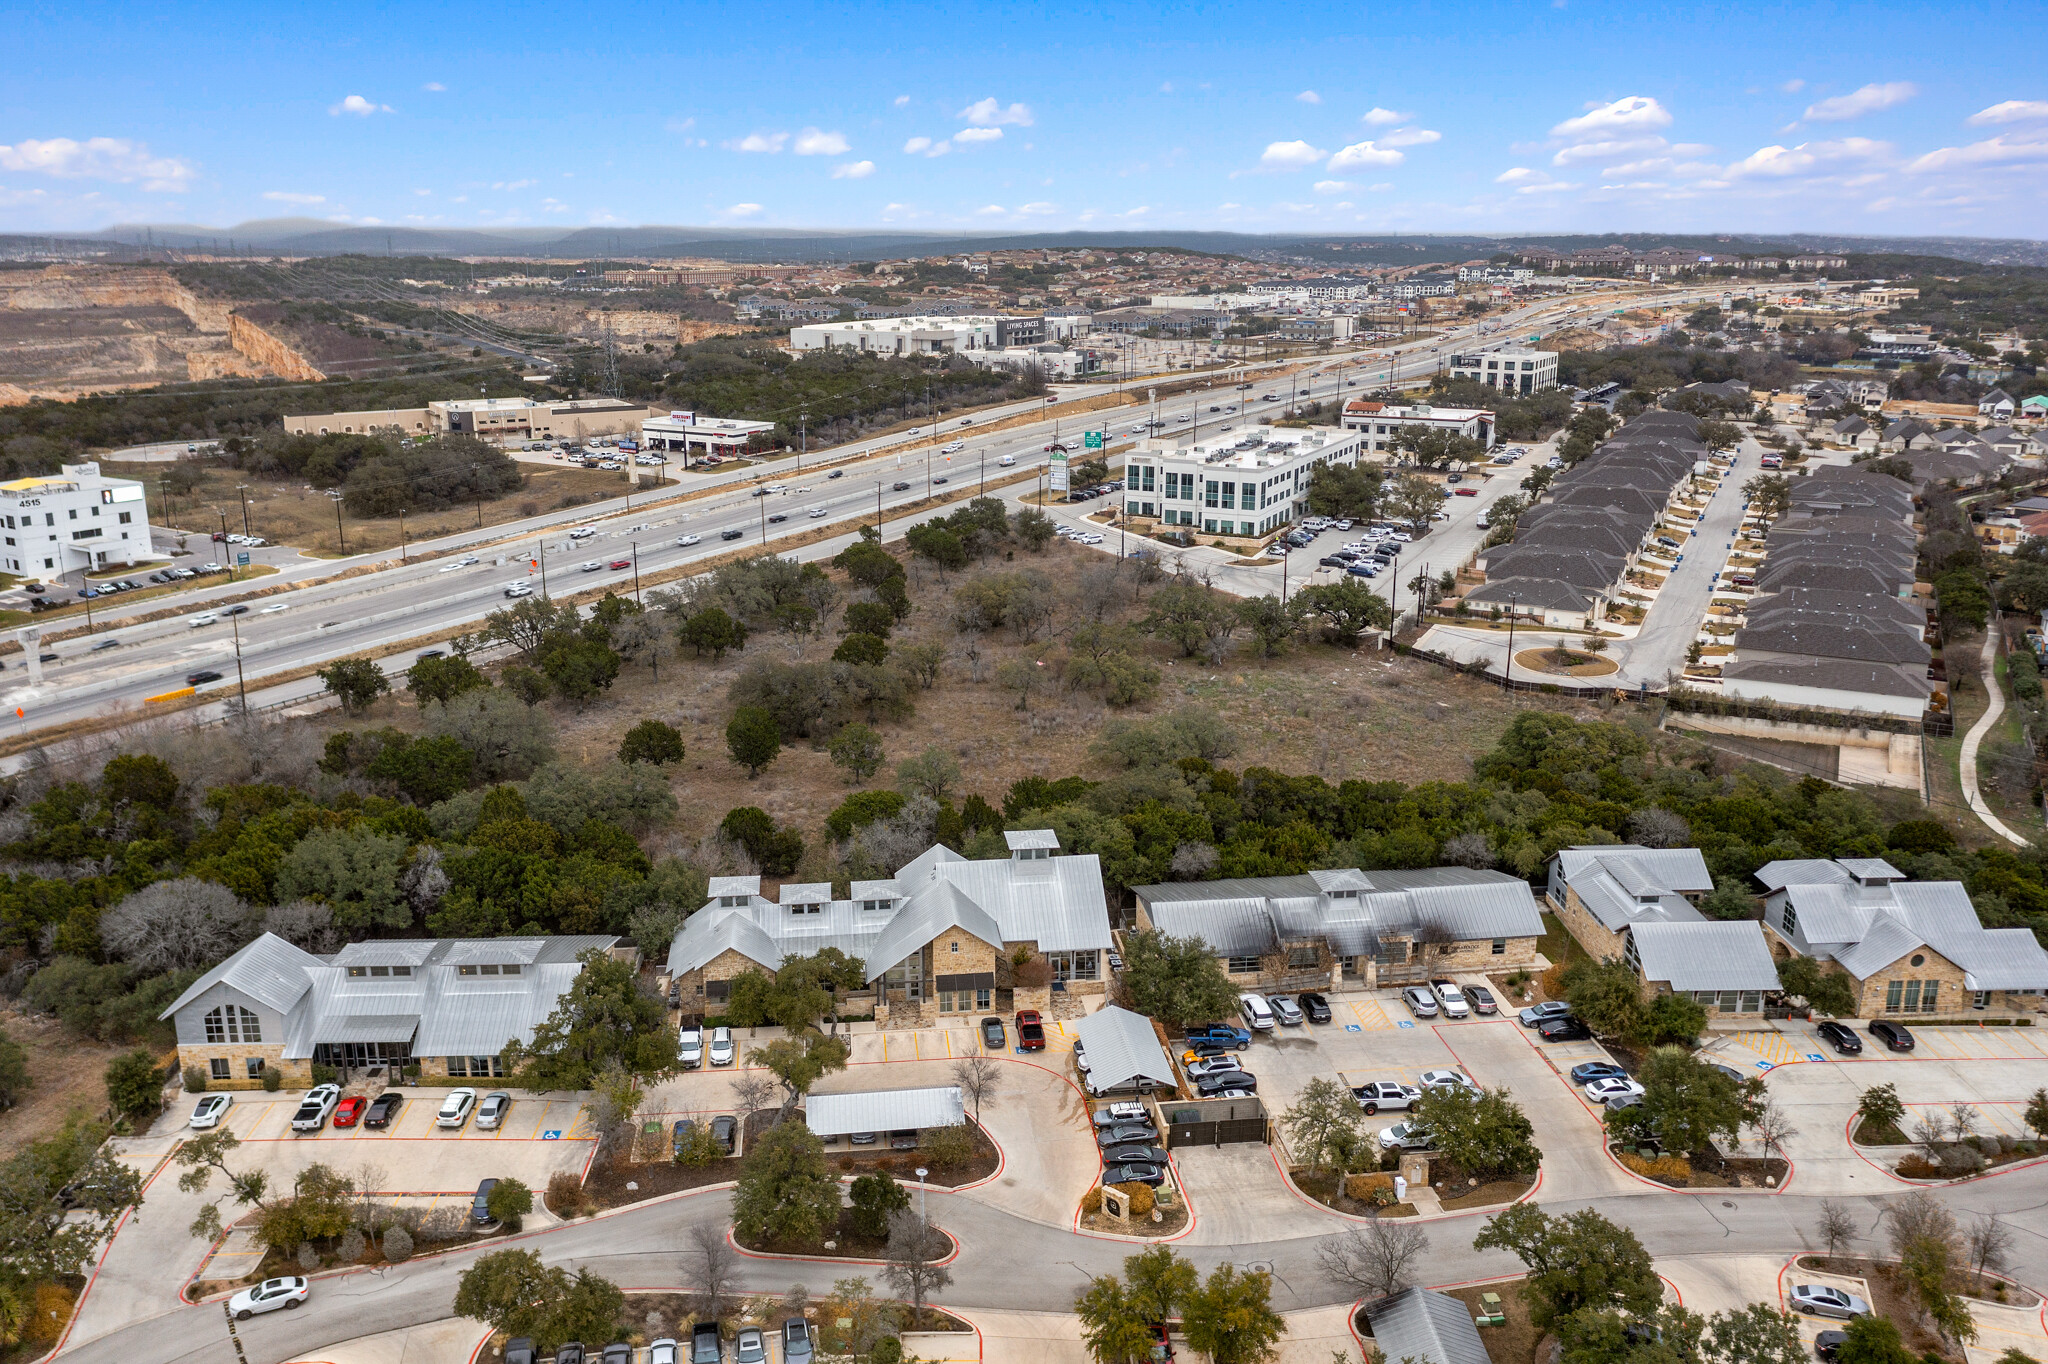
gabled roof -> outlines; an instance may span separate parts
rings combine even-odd
[[[1090,1065],[1089,1078],[1096,1089],[1113,1089],[1142,1076],[1169,1088],[1177,1084],[1177,1078],[1150,1019],[1112,1004],[1077,1020],[1071,1027]]]
[[[1490,1364],[1490,1358],[1470,1311],[1460,1300],[1425,1288],[1414,1287],[1367,1305],[1365,1310],[1372,1338],[1379,1352],[1389,1361],[1412,1360],[1419,1364]]]
[[[1161,884],[1133,887],[1154,925],[1172,936],[1199,936],[1219,955],[1262,955],[1284,943],[1321,939],[1338,957],[1370,954],[1384,935],[1410,936],[1426,926],[1440,928],[1457,942],[1542,935],[1541,918],[1525,881],[1496,871],[1454,867],[1401,870],[1377,869],[1368,874],[1351,868],[1302,875]]]
[[[1686,892],[1700,893],[1712,889],[1712,880],[1698,848],[1652,849],[1636,845],[1589,845],[1561,849],[1554,860],[1563,881],[1603,926],[1614,931],[1646,922],[1698,922],[1704,917],[1685,897]]]
[[[265,933],[201,976],[158,1017],[165,1021],[189,1003],[219,985],[225,985],[269,1007],[280,1014],[286,1014],[310,988],[309,970],[326,967],[324,960],[271,933]]]
[[[878,935],[867,959],[870,980],[899,963],[949,929],[957,927],[999,950],[1004,946],[1004,932],[995,920],[960,888],[942,880],[917,891],[898,910],[886,928]]]
[[[828,1138],[857,1133],[917,1130],[964,1125],[965,1112],[961,1090],[956,1085],[899,1090],[809,1094],[804,1103],[804,1125],[816,1136]]]
[[[1704,921],[1680,923],[1644,922],[1631,929],[1644,980],[1666,982],[1675,991],[1716,990],[1777,990],[1777,970],[1760,924],[1754,921]]]
[[[1985,929],[1963,884],[1955,881],[1912,882],[1882,859],[1851,859],[1839,862],[1795,858],[1766,864],[1756,875],[1775,899],[1780,897],[1796,911],[1796,931],[1817,956],[1833,959],[1861,980],[1924,945],[1964,970],[1966,985],[1972,990],[2048,989],[2048,956],[2029,929]]]

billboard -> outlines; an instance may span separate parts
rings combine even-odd
[[[1050,456],[1049,463],[1049,486],[1052,491],[1063,493],[1070,489],[1067,453],[1062,450],[1054,450]]]

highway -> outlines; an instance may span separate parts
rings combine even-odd
[[[407,565],[387,553],[346,560],[300,560],[255,584],[215,582],[136,606],[149,612],[177,609],[178,617],[130,625],[115,602],[92,634],[41,646],[54,657],[35,686],[20,660],[10,660],[0,679],[0,708],[23,711],[16,724],[24,732],[142,706],[148,698],[183,689],[192,673],[215,670],[223,677],[202,686],[227,698],[237,687],[236,653],[254,705],[318,692],[317,680],[259,698],[261,679],[412,640],[449,638],[507,603],[506,586],[526,580],[552,595],[599,588],[631,592],[636,578],[683,567],[741,547],[766,547],[823,525],[847,535],[863,523],[910,511],[930,493],[956,492],[987,477],[1044,468],[1053,438],[1075,445],[1083,428],[1106,430],[1114,442],[1131,440],[1143,420],[1156,416],[1169,435],[1281,416],[1291,404],[1427,380],[1458,350],[1494,350],[1610,310],[1636,296],[1596,294],[1533,303],[1503,318],[1390,349],[1319,356],[1298,374],[1277,379],[1252,367],[1207,372],[1208,387],[1148,404],[1145,388],[1190,379],[1186,373],[1129,382],[1123,405],[1080,415],[1065,411],[1074,400],[1114,391],[1109,381],[1062,388],[1055,404],[1031,400],[976,414],[970,426],[941,423],[939,432],[961,448],[944,451],[931,430],[891,433],[811,455],[800,473],[795,458],[687,476],[692,488],[718,491],[686,500],[617,499],[581,509],[579,521],[556,513],[415,544]],[[245,598],[247,613],[195,625],[211,608]],[[1661,306],[1720,295],[1719,287],[1656,295]],[[1039,419],[1013,430],[987,431],[991,421],[1035,412]],[[388,672],[399,673],[413,660],[409,654],[384,660]],[[1487,504],[1516,479],[1489,479]],[[332,576],[362,566],[374,570],[338,580]]]

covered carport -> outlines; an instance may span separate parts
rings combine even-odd
[[[809,1095],[805,1105],[805,1124],[812,1132],[826,1142],[857,1135],[911,1133],[964,1125],[966,1119],[962,1093],[957,1086]]]
[[[1178,1087],[1178,1078],[1149,1018],[1111,1004],[1073,1023],[1077,1053],[1086,1063],[1085,1076],[1088,1088],[1095,1096],[1123,1091],[1148,1092],[1156,1087],[1174,1091]]]

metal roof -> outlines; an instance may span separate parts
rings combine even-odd
[[[876,938],[866,963],[870,981],[920,950],[948,928],[959,928],[1000,951],[1006,938],[999,924],[959,887],[947,882],[940,882],[921,889],[907,900]]]
[[[710,878],[707,893],[714,899],[721,897],[758,895],[761,877],[757,876],[727,876]]]
[[[1365,1306],[1371,1337],[1385,1359],[1432,1364],[1492,1364],[1469,1309],[1462,1301],[1421,1287],[1413,1287]]]
[[[1441,926],[1457,941],[1541,936],[1540,914],[1526,883],[1505,873],[1456,867],[1403,870],[1378,869],[1366,874],[1355,868],[1313,872],[1303,875],[1164,884],[1134,887],[1155,927],[1174,936],[1200,936],[1219,956],[1265,953],[1284,941],[1322,938],[1339,957],[1372,953],[1382,935],[1412,933],[1426,924]]]
[[[965,1111],[960,1088],[953,1086],[883,1091],[864,1091],[841,1093],[810,1093],[805,1102],[805,1124],[819,1138],[862,1133],[959,1126],[965,1123]]]
[[[1170,1087],[1177,1084],[1177,1076],[1149,1018],[1111,1004],[1078,1020],[1071,1026],[1090,1065],[1089,1080],[1097,1091],[1119,1087],[1141,1076]]]
[[[2048,955],[2029,929],[1985,929],[1964,885],[1956,881],[1920,882],[1883,879],[1897,870],[1879,859],[1851,859],[1845,862],[1797,859],[1767,863],[1756,875],[1774,896],[1782,896],[1797,913],[1796,933],[1818,957],[1831,958],[1862,981],[1923,944],[1963,970],[1968,988],[1983,990],[2048,989]]]
[[[1036,830],[1018,830],[1006,831],[1005,838],[1008,848],[1013,851],[1028,849],[1059,849],[1057,834],[1051,829],[1038,829]]]
[[[265,933],[201,976],[172,1004],[159,1015],[160,1020],[170,1019],[175,1013],[216,986],[224,984],[282,1014],[286,1014],[309,988],[308,970],[326,966],[322,959],[273,934]]]
[[[1641,923],[1631,929],[1644,980],[1667,982],[1673,991],[1720,990],[1777,990],[1778,974],[1760,924],[1754,921],[1704,921],[1684,923]]]

